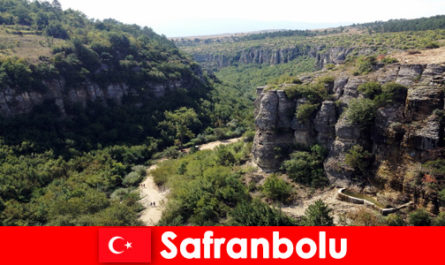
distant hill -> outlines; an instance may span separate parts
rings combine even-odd
[[[410,31],[419,31],[426,30],[445,29],[445,15],[438,15],[433,17],[413,19],[397,19],[386,21],[379,21],[367,23],[355,24],[350,25],[323,29],[307,30],[269,30],[230,34],[226,34],[206,36],[182,37],[170,38],[180,46],[193,46],[202,42],[208,44],[214,42],[235,42],[251,40],[259,40],[269,38],[300,36],[319,36],[347,32],[351,33],[354,32],[363,32],[376,33]]]
[[[445,37],[445,14],[428,18],[423,18],[408,20],[392,20],[385,22],[377,22],[361,24],[355,24],[350,26],[316,30],[296,30],[269,32],[210,38],[176,39],[175,43],[183,50],[192,55],[195,60],[208,69],[216,70],[229,66],[234,66],[242,64],[250,64],[273,65],[287,63],[302,57],[307,56],[314,58],[318,67],[331,63],[337,63],[345,60],[348,55],[377,53],[386,53],[392,50],[422,49],[438,45]]]

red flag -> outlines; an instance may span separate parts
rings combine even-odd
[[[98,245],[99,253],[99,262],[104,263],[150,263],[151,259],[151,228],[139,227],[137,228],[99,228],[99,247]]]

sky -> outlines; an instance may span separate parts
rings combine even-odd
[[[342,25],[400,18],[414,18],[445,14],[445,0],[370,0],[364,1],[352,0],[246,0],[111,0],[59,0],[64,9],[70,8],[81,11],[89,17],[98,19],[113,18],[125,23],[136,24],[150,27],[155,31],[168,37],[193,36],[243,32],[276,29],[309,29],[330,27]]]

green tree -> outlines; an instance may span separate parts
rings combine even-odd
[[[165,127],[169,129],[174,135],[178,145],[182,146],[185,142],[185,141],[190,139],[195,136],[193,129],[197,129],[201,124],[195,111],[190,108],[182,107],[174,111],[166,111],[164,114],[166,120],[160,123],[161,127]]]
[[[408,220],[409,218],[409,223],[414,226],[427,226],[431,225],[431,218],[429,214],[423,209],[418,209],[409,214]]]
[[[406,224],[404,220],[400,215],[392,213],[387,216],[385,220],[387,225],[390,226],[405,226]]]
[[[320,187],[326,185],[328,181],[323,168],[324,150],[320,145],[315,145],[311,148],[311,152],[302,151],[298,151],[291,154],[289,160],[284,161],[281,168],[287,173],[292,180],[298,183],[309,185],[313,187]]]
[[[349,104],[345,114],[346,120],[355,125],[358,125],[365,128],[372,124],[374,120],[375,116],[376,105],[374,101],[370,99],[366,98],[361,98],[357,99],[352,99]]]
[[[362,174],[360,175],[365,175],[372,163],[372,154],[367,151],[360,145],[354,145],[347,153],[345,157],[345,163],[354,169],[356,172]]]
[[[333,219],[331,215],[331,211],[332,211],[322,200],[318,200],[313,204],[309,205],[305,212],[304,220],[304,224],[308,226],[333,226],[334,224]]]
[[[288,183],[282,179],[278,178],[276,174],[272,174],[272,175],[267,177],[262,187],[263,191],[266,196],[267,197],[273,200],[279,201],[284,203],[289,202],[290,198],[292,194],[292,186]]]

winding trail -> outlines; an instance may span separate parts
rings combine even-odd
[[[145,208],[141,214],[140,219],[144,224],[148,226],[152,226],[157,224],[161,218],[163,210],[164,210],[167,203],[168,198],[167,197],[170,191],[169,189],[161,189],[156,185],[150,172],[158,167],[158,164],[168,159],[163,158],[163,159],[158,160],[151,166],[147,170],[147,175],[145,179],[139,186],[139,191],[141,198],[140,202]],[[240,141],[242,137],[223,140],[221,140],[208,143],[199,146],[199,150],[212,150],[221,145],[225,145],[233,143]]]

